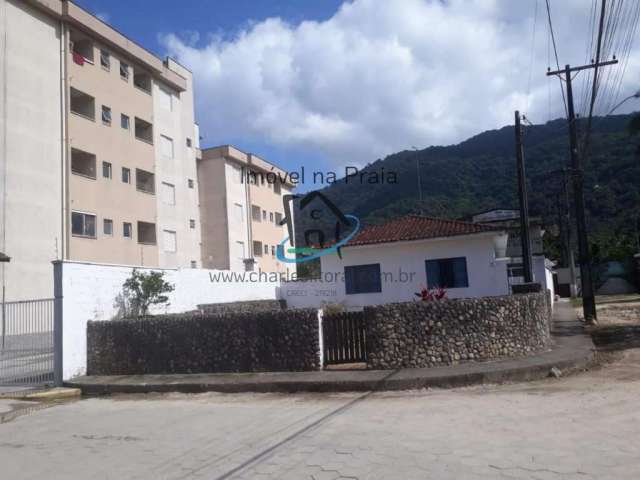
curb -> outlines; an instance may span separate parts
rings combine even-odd
[[[231,393],[248,393],[349,392],[410,390],[428,388],[451,388],[484,384],[495,384],[539,380],[549,377],[554,367],[564,374],[588,368],[594,361],[594,346],[589,336],[580,334],[566,337],[554,337],[555,343],[551,350],[534,356],[486,362],[470,363],[445,367],[389,370],[281,372],[212,374],[156,375],[84,376],[65,383],[70,387],[82,390],[82,395],[102,395],[136,393],[201,393],[208,392]]]
[[[5,394],[0,394],[0,399],[24,400],[29,401],[54,401],[78,398],[81,396],[82,392],[81,388],[71,388],[57,387],[51,389],[32,391],[9,393]]]

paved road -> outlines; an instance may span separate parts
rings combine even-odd
[[[223,395],[219,394],[124,397],[84,400],[35,412],[0,425],[0,464],[3,478],[92,479],[330,479],[340,478],[377,479],[604,479],[640,479],[640,350],[635,350],[606,368],[573,377],[509,386],[362,395]]]

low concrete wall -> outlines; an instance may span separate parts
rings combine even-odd
[[[233,372],[286,371],[316,370],[320,368],[320,351],[318,327],[318,315],[316,310],[282,310],[268,312],[215,315],[200,314],[176,315],[163,315],[138,319],[115,320],[108,322],[89,322],[87,330],[87,374],[92,375],[171,374]]]
[[[221,315],[231,313],[251,313],[277,311],[287,308],[286,301],[282,300],[251,300],[249,301],[240,301],[224,303],[214,303],[198,305],[198,310],[206,314]]]
[[[471,360],[484,360],[507,356],[525,355],[545,349],[549,344],[551,311],[548,293],[529,294],[471,299],[460,299],[426,302],[411,302],[365,307],[368,365],[370,369],[385,369],[440,366]]]

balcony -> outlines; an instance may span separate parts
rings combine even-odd
[[[135,87],[145,92],[146,93],[151,94],[152,88],[152,81],[151,76],[147,73],[134,67],[134,71],[133,82]]]
[[[153,223],[138,221],[137,224],[137,233],[138,243],[143,244],[151,245],[155,245],[157,241],[156,238],[156,225]]]
[[[70,89],[70,108],[71,112],[90,120],[95,121],[95,98],[72,87]]]
[[[85,63],[94,64],[94,48],[93,43],[90,39],[79,32],[75,31],[71,31],[71,49],[74,62],[81,66]]]
[[[136,169],[136,186],[137,190],[142,192],[151,194],[155,194],[155,176],[153,173],[140,169]]]
[[[96,178],[96,155],[76,149],[71,149],[71,170],[73,174],[83,176],[95,180]]]
[[[150,123],[136,117],[135,118],[135,137],[139,140],[143,141],[150,144],[153,144],[153,125]]]

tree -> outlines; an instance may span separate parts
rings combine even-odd
[[[146,273],[134,269],[130,277],[124,282],[123,287],[124,297],[128,305],[128,314],[132,316],[143,316],[148,314],[149,307],[153,305],[168,304],[168,298],[165,294],[174,291],[174,286],[164,280],[164,272],[153,271]]]

